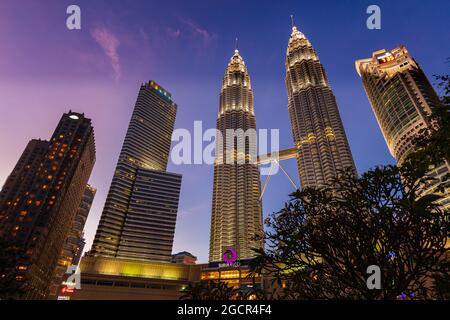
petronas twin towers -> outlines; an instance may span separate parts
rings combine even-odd
[[[293,134],[294,143],[297,148],[297,163],[300,180],[302,187],[321,186],[337,175],[340,170],[351,170],[356,174],[354,163],[335,99],[327,79],[325,71],[312,45],[294,25],[287,49],[286,64],[286,83],[288,95],[288,106]],[[209,262],[223,261],[223,255],[231,249],[241,261],[255,257],[254,248],[262,247],[263,243],[255,237],[262,234],[262,213],[260,176],[257,164],[250,161],[253,148],[257,148],[251,141],[245,141],[245,163],[238,162],[235,156],[233,162],[216,161],[214,172]],[[253,94],[249,74],[244,61],[236,49],[226,69],[221,91],[219,111],[217,121],[217,129],[225,138],[227,129],[241,130],[256,129]],[[237,154],[237,141],[236,141],[223,152],[222,145],[218,145],[218,156],[228,153]]]
[[[217,156],[214,173],[211,228],[209,261],[221,261],[225,251],[229,249],[235,250],[239,257],[253,257],[252,248],[261,246],[253,237],[262,232],[262,208],[259,200],[260,190],[260,175],[257,165],[250,163],[250,148],[254,147],[246,140],[245,151],[245,163],[238,163],[237,157],[232,157],[233,161],[221,161]],[[220,106],[217,121],[217,129],[225,138],[229,129],[238,130],[256,129],[256,122],[254,112],[254,102],[249,75],[244,62],[236,49],[225,71],[220,97]],[[237,141],[233,141],[233,145],[228,145],[225,149],[220,145],[217,154],[222,155],[229,153],[236,156],[238,149]]]
[[[302,188],[325,185],[342,170],[351,170],[356,175],[356,170],[335,98],[331,89],[323,66],[320,62],[316,52],[307,38],[294,25],[289,41],[286,60],[286,83],[288,94],[288,105],[294,141],[297,148],[297,164]]]

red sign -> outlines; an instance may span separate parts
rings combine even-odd
[[[61,288],[61,293],[72,293],[74,292],[74,288],[68,287],[69,286],[65,286]]]

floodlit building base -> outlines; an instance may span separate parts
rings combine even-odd
[[[60,290],[59,299],[65,299],[62,297],[67,297],[73,300],[160,300],[179,299],[182,294],[182,290],[188,285],[200,281],[201,267],[198,265],[192,265],[158,262],[151,262],[99,257],[84,257],[80,264],[80,282],[81,288],[68,292],[63,293],[64,289]]]
[[[110,276],[95,274],[88,274],[82,273],[81,289],[75,290],[70,296],[70,300],[177,300],[184,294],[180,291],[190,283],[188,281],[139,278],[124,276]]]
[[[204,264],[186,264],[142,261],[100,257],[85,256],[80,262],[80,276],[79,281],[80,289],[63,287],[59,289],[58,299],[71,300],[178,300],[183,294],[183,290],[190,284],[194,284],[201,281],[224,282],[233,287],[238,288],[244,292],[260,289],[268,289],[269,284],[258,275],[249,278],[249,260],[240,260],[231,265],[220,262]]]

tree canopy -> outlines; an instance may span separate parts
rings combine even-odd
[[[298,299],[350,299],[449,298],[449,269],[450,248],[447,244],[450,237],[450,218],[449,209],[439,203],[449,189],[448,175],[438,181],[430,174],[430,170],[450,159],[449,76],[436,77],[444,91],[441,105],[436,107],[430,117],[432,126],[421,131],[415,139],[415,151],[409,154],[400,166],[378,166],[357,177],[348,172],[341,172],[339,176],[324,187],[296,190],[284,208],[266,218],[265,249],[256,249],[258,255],[253,264],[253,270],[266,276],[279,284],[272,297]],[[367,284],[368,266],[379,266],[381,273],[381,289],[371,289]],[[431,183],[438,186],[430,192],[424,192]]]

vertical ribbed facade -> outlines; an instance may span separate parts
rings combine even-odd
[[[358,73],[361,77],[367,96],[391,154],[400,165],[410,152],[414,151],[413,140],[419,131],[430,126],[428,118],[434,108],[440,104],[439,98],[422,70],[403,45],[391,50],[380,50],[373,53],[371,58],[358,60],[355,64]],[[444,161],[430,172],[431,176],[440,180],[449,172],[450,168],[448,161]],[[446,197],[440,202],[445,206],[450,206],[450,194],[447,190]],[[436,188],[437,184],[433,183],[425,192],[431,192]]]
[[[72,223],[76,215],[87,183],[95,162],[95,149],[93,129],[90,119],[85,118],[83,114],[70,112],[63,115],[44,153],[43,152],[44,142],[33,140],[28,146],[4,188],[6,197],[2,197],[0,205],[0,236],[4,239],[12,242],[25,251],[25,255],[18,263],[16,279],[24,282],[26,292],[24,298],[33,299],[43,299],[48,295],[49,287],[63,247],[72,227]],[[27,173],[19,173],[16,169],[23,170]]]
[[[261,235],[262,229],[262,208],[259,200],[260,192],[260,174],[257,165],[250,161],[256,149],[256,141],[245,140],[245,148],[239,151],[237,139],[233,138],[233,142],[227,150],[226,144],[227,130],[256,130],[253,95],[248,71],[242,58],[237,49],[229,62],[223,79],[220,97],[220,104],[217,122],[217,129],[222,135],[224,139],[223,144],[218,143],[216,149],[217,155],[214,170],[209,262],[222,261],[224,252],[229,248],[236,250],[239,259],[248,259],[256,256],[252,249],[261,247],[261,242],[254,239],[256,235]],[[237,163],[240,157],[244,159],[243,163]],[[232,161],[226,161],[228,155]]]
[[[323,66],[320,62],[317,53],[307,38],[294,25],[288,44],[286,60],[286,84],[288,95],[288,105],[294,141],[298,150],[297,161],[299,175],[302,188],[322,186],[334,178],[343,170],[351,170],[356,176],[356,171],[353,159],[339,112],[335,97],[331,89]]]
[[[172,239],[175,226],[176,207],[173,202],[178,203],[181,176],[165,173],[168,161],[177,108],[176,104],[172,101],[171,94],[153,81],[141,86],[132,116],[115,171],[91,251],[94,256],[106,256],[126,259],[159,260],[170,261],[170,255],[168,239]]]

